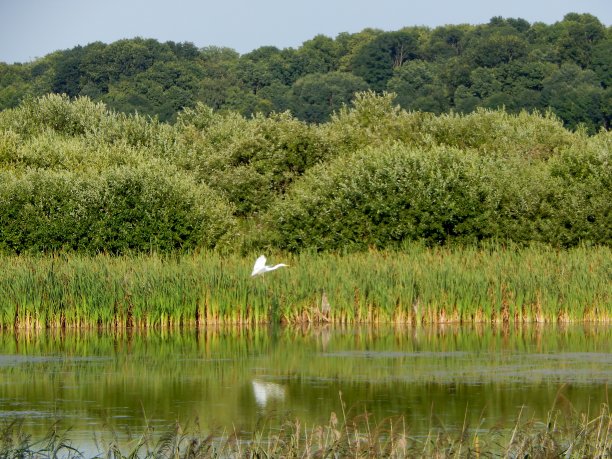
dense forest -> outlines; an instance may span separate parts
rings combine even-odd
[[[53,53],[28,63],[10,65],[0,62],[0,109],[13,108],[29,96],[35,98],[50,93],[65,94],[72,98],[85,96],[118,112],[155,116],[161,121],[176,121],[179,113],[200,103],[219,111],[231,111],[247,116],[257,113],[268,114],[289,111],[299,120],[320,123],[329,121],[332,113],[353,100],[355,93],[368,90],[395,94],[395,103],[407,111],[471,113],[478,108],[503,108],[510,113],[551,110],[571,130],[583,124],[590,133],[609,127],[612,111],[612,31],[591,14],[570,13],[553,25],[494,17],[485,25],[449,25],[433,28],[409,27],[396,31],[366,29],[357,33],[342,33],[334,38],[318,35],[296,49],[265,46],[242,55],[231,49],[212,46],[200,49],[190,43],[161,42],[144,38],[127,39],[108,44],[97,42]]]
[[[213,249],[247,252],[263,249],[332,251],[400,247],[409,242],[470,245],[499,241],[523,244],[543,243],[557,247],[612,243],[611,92],[611,31],[589,14],[568,14],[561,22],[551,25],[495,17],[488,25],[405,29],[394,32],[371,30],[331,38],[317,36],[296,50],[264,47],[242,56],[231,50],[138,39],[92,44],[52,54],[27,64],[0,65],[0,217],[0,253],[67,251],[120,254],[136,251],[168,252]]]

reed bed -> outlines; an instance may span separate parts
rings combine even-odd
[[[269,424],[250,434],[241,432],[202,432],[197,425],[187,426],[177,423],[160,436],[149,429],[122,445],[117,438],[104,439],[101,435],[96,442],[99,453],[86,455],[70,440],[69,432],[54,428],[42,439],[36,440],[24,432],[19,420],[5,423],[0,429],[0,456],[4,458],[69,458],[102,457],[118,459],[131,458],[185,459],[190,458],[261,458],[268,457],[301,458],[338,457],[433,458],[492,457],[521,458],[533,457],[602,458],[612,456],[612,416],[607,405],[603,404],[597,413],[577,413],[565,414],[553,409],[545,420],[530,419],[524,420],[519,413],[514,427],[485,431],[477,426],[464,425],[461,429],[446,429],[442,427],[431,427],[426,436],[411,436],[409,427],[402,416],[375,421],[366,413],[353,417],[332,412],[327,424],[308,426],[298,419],[287,420],[280,427]]]
[[[214,324],[303,323],[327,322],[341,324],[368,323],[427,324],[436,323],[512,323],[594,321],[609,322],[612,318],[612,249],[605,247],[580,247],[558,251],[547,246],[470,248],[448,247],[428,248],[415,243],[399,251],[374,251],[344,254],[330,253],[270,254],[270,262],[287,262],[291,266],[254,279],[249,276],[256,254],[245,256],[205,252],[172,256],[153,254],[124,256],[64,254],[49,256],[0,256],[0,327],[5,328],[104,327],[188,327]]]

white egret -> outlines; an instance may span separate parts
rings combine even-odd
[[[253,270],[251,276],[253,277],[261,275],[267,272],[275,270],[279,268],[286,267],[289,265],[282,263],[272,266],[266,265],[266,257],[262,254],[255,262]]]

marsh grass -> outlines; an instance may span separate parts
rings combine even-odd
[[[146,428],[142,434],[123,444],[113,435],[109,440],[96,439],[96,446],[99,452],[92,457],[117,459],[138,458],[182,459],[193,458],[321,458],[325,457],[448,458],[494,457],[517,458],[537,457],[542,458],[603,458],[612,455],[612,417],[608,405],[602,404],[598,413],[565,413],[552,409],[545,420],[530,419],[522,420],[520,411],[514,426],[486,431],[466,424],[459,429],[447,429],[442,426],[431,427],[425,436],[412,436],[403,416],[391,417],[376,421],[367,413],[351,417],[343,410],[340,416],[333,412],[326,424],[308,426],[296,418],[278,424],[270,423],[253,432],[228,431],[203,433],[197,422],[190,425],[175,424],[162,433],[156,434],[152,428]],[[69,432],[53,428],[43,439],[36,441],[23,432],[20,421],[11,421],[0,427],[0,458],[87,458],[69,439]]]
[[[117,257],[106,255],[0,256],[0,326],[4,328],[108,327],[192,327],[206,324],[305,323],[327,322],[343,324],[368,323],[426,324],[433,323],[502,323],[608,321],[612,318],[612,298],[609,287],[612,276],[612,250],[606,247],[582,247],[558,251],[547,246],[470,248],[447,247],[430,249],[416,243],[398,251],[371,251],[362,253],[336,254],[329,253],[271,254],[269,259],[288,263],[290,268],[255,278],[249,276],[255,256],[222,255],[214,251],[175,256],[144,254]],[[328,310],[321,311],[323,294],[327,300]]]
[[[33,438],[23,430],[23,419],[14,419],[4,423],[0,428],[0,457],[5,458],[63,458],[67,459],[84,457],[79,450],[72,446],[72,442],[68,438],[69,430],[62,430],[58,428],[58,423],[54,424],[47,434],[42,438],[37,440]]]

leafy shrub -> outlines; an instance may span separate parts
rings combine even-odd
[[[349,153],[365,147],[386,144],[390,142],[397,141],[408,144],[425,145],[428,141],[421,136],[422,125],[435,115],[419,112],[409,113],[401,109],[394,101],[396,96],[391,93],[377,94],[371,91],[356,94],[351,106],[346,106],[333,115],[330,122],[322,126],[326,137],[330,139],[336,154]]]
[[[0,113],[0,130],[12,130],[26,136],[32,136],[49,129],[67,135],[80,135],[98,129],[108,115],[105,104],[92,102],[89,98],[78,98],[71,101],[69,97],[65,95],[49,94],[38,98],[27,98],[17,107]]]
[[[130,146],[123,142],[111,145],[102,141],[93,141],[87,137],[79,136],[73,137],[47,130],[33,137],[24,138],[11,131],[0,132],[0,165],[13,170],[24,170],[30,168],[36,169],[61,170],[76,172],[99,172],[108,168],[127,165],[134,167],[148,163],[160,163],[160,160],[147,149]]]
[[[561,191],[552,216],[557,224],[547,235],[550,242],[564,246],[572,246],[582,242],[601,244],[610,244],[612,240],[612,166],[611,162],[612,142],[612,133],[603,131],[590,139],[585,145],[577,145],[562,152],[550,160],[550,173]]]
[[[571,133],[552,115],[480,110],[467,115],[408,112],[394,104],[394,94],[358,93],[351,106],[340,109],[328,124],[307,124],[286,113],[246,118],[235,112],[218,113],[201,104],[180,114],[174,126],[136,115],[117,114],[85,98],[73,100],[55,95],[26,100],[17,108],[0,112],[0,250],[16,252],[70,249],[81,251],[179,250],[237,244],[243,249],[265,245],[297,250],[304,248],[329,249],[395,246],[407,240],[421,239],[430,244],[470,243],[492,238],[528,243],[534,241],[569,247],[582,243],[611,244],[611,133],[604,131],[591,137],[583,130]]]
[[[306,170],[329,156],[329,146],[317,128],[296,119],[288,113],[276,114],[266,117],[260,115],[248,120],[236,114],[212,114],[201,105],[179,117],[182,153],[177,159],[183,168],[193,171],[198,179],[223,193],[234,205],[238,215],[244,216],[265,210],[275,196],[284,192],[288,185],[303,174]]]
[[[147,147],[152,156],[162,156],[169,153],[174,145],[174,128],[151,118],[137,114],[128,115],[109,111],[103,103],[93,102],[87,97],[72,99],[65,95],[51,94],[37,98],[28,98],[18,107],[0,112],[0,131],[13,131],[25,139],[35,138],[40,135],[56,134],[66,138],[81,138],[91,144],[126,145],[132,147]]]
[[[431,137],[436,144],[453,146],[460,148],[470,148],[477,149],[485,153],[498,152],[505,154],[515,153],[527,158],[544,159],[548,158],[558,151],[571,145],[581,136],[572,133],[564,128],[561,121],[550,113],[545,114],[521,112],[517,115],[512,115],[502,110],[479,109],[469,114],[463,114],[451,113],[429,118],[427,123],[423,125],[423,134]]]
[[[538,241],[561,246],[574,246],[582,242],[609,244],[611,239],[610,203],[612,199],[609,159],[609,134],[603,139],[594,139],[592,148],[579,154],[569,150],[552,160],[527,162],[521,157],[484,156],[477,151],[447,147],[419,148],[396,145],[365,149],[313,169],[271,208],[266,220],[269,232],[280,247],[291,250],[310,248],[321,250],[334,250],[343,248],[390,247],[407,240],[423,240],[433,245],[451,242],[472,243],[491,238],[522,243]]]
[[[280,246],[294,251],[308,246],[318,249],[336,249],[348,246],[358,248],[390,246],[406,240],[423,239],[431,243],[442,243],[451,238],[473,241],[489,236],[486,226],[481,223],[485,210],[485,188],[479,177],[482,165],[478,156],[450,148],[438,148],[424,150],[397,146],[392,146],[366,149],[349,156],[341,157],[330,163],[313,169],[281,200],[272,208],[268,219]]]
[[[383,145],[391,142],[395,142],[422,147],[438,145],[477,150],[488,155],[493,153],[505,155],[517,154],[527,159],[547,159],[559,151],[580,141],[584,142],[586,136],[582,133],[573,133],[564,128],[562,122],[551,113],[544,114],[522,112],[515,116],[502,110],[479,109],[469,114],[454,113],[438,115],[416,111],[407,112],[394,103],[395,95],[391,93],[376,94],[371,91],[357,94],[351,107],[345,107],[332,117],[331,121],[322,127],[335,152],[350,152],[369,146]]]
[[[220,237],[230,230],[233,225],[230,206],[215,192],[204,185],[198,185],[191,178],[176,172],[172,173],[165,168],[152,169],[140,167],[110,169],[103,176],[104,191],[100,204],[103,217],[97,220],[93,233],[98,236],[93,244],[96,248],[118,252],[151,248],[163,251],[178,249],[211,248],[215,246]]]
[[[98,199],[99,187],[98,183],[78,177],[71,173],[63,171],[26,170],[24,174],[15,174],[4,171],[0,173],[0,246],[2,250],[12,252],[58,250],[64,248],[79,249],[86,238],[90,224],[90,212],[87,206],[87,196],[92,196],[91,201],[96,202]]]
[[[77,174],[65,171],[41,170],[28,170],[21,174],[0,172],[0,249],[11,252],[44,251],[66,249],[92,252],[107,251],[113,253],[121,253],[132,250],[185,250],[198,247],[214,247],[220,237],[233,228],[230,206],[207,186],[197,184],[183,174],[163,168],[147,167],[121,167],[108,169],[99,175]]]

